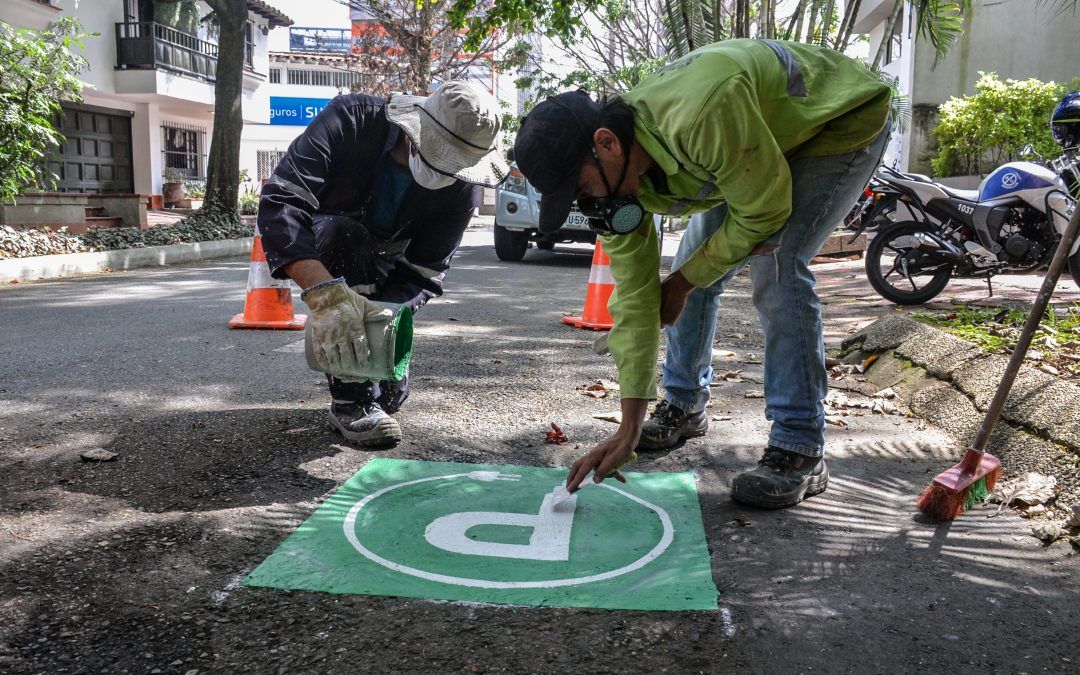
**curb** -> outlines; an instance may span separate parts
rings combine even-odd
[[[178,264],[210,259],[245,255],[251,252],[253,237],[239,239],[207,241],[138,248],[5,259],[0,260],[0,283],[7,283],[60,278],[76,275]]]
[[[906,394],[913,412],[937,426],[961,443],[969,443],[976,433],[1008,361],[1003,355],[985,353],[971,343],[902,315],[887,315],[843,341],[843,349],[859,348],[865,353],[892,354],[900,360],[884,368],[875,365],[866,374],[876,385],[897,387]],[[1017,376],[999,422],[988,443],[988,449],[1001,458],[1007,473],[1015,475],[1030,471],[1057,476],[1065,503],[1080,501],[1080,387],[1024,364]]]

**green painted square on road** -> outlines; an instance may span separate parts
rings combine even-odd
[[[589,484],[573,496],[561,491],[567,469],[374,459],[353,476],[246,578],[244,585],[348,594],[363,594],[540,606],[563,606],[643,610],[716,610],[717,597],[692,473],[625,473],[629,483]]]

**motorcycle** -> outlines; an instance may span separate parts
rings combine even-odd
[[[1021,160],[1002,165],[984,179],[977,190],[961,190],[948,187],[922,175],[903,173],[889,167],[880,167],[866,197],[853,210],[848,227],[857,234],[869,230],[874,233],[866,250],[865,265],[869,283],[881,296],[897,304],[918,304],[927,302],[942,292],[952,277],[987,279],[999,274],[1028,272],[1047,265],[1078,201],[1069,193],[1080,181],[1080,159],[1075,148],[1044,165]],[[1080,241],[1070,253],[1069,268],[1075,282],[1080,286]]]

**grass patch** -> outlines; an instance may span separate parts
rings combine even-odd
[[[936,327],[977,345],[984,351],[992,353],[1004,353],[1011,352],[1027,319],[1027,311],[1007,308],[959,306],[950,310],[913,312],[911,317]],[[1029,353],[1029,359],[1051,365],[1063,375],[1072,379],[1080,378],[1080,302],[1063,309],[1049,308],[1040,324]]]

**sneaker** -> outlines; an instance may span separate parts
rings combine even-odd
[[[757,468],[737,475],[732,482],[732,500],[764,509],[777,509],[793,506],[808,497],[822,493],[826,490],[829,478],[829,473],[823,458],[806,456],[771,446],[766,448]]]
[[[349,441],[365,447],[392,446],[400,442],[402,435],[398,422],[387,414],[376,402],[364,403],[340,403],[335,401],[331,404],[329,415],[331,426],[338,431]]]
[[[655,407],[649,419],[645,421],[637,448],[639,450],[662,450],[673,446],[683,439],[700,437],[706,433],[708,428],[708,418],[705,411],[690,414],[662,399]]]

